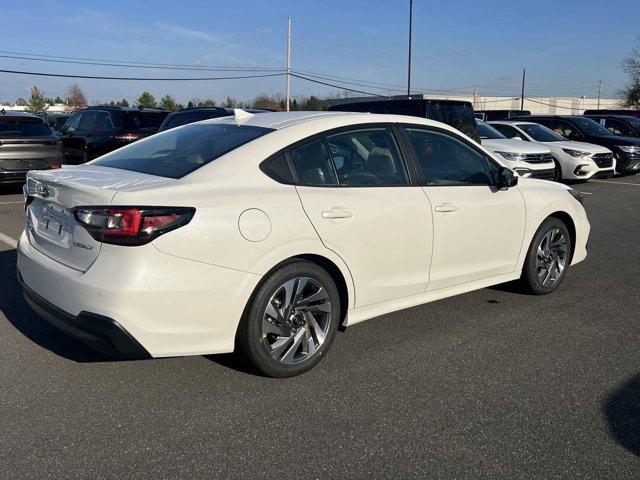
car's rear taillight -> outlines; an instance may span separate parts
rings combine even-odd
[[[145,244],[165,233],[187,224],[195,214],[195,209],[190,207],[75,207],[73,211],[76,219],[88,232],[95,240],[106,243],[129,246],[135,246]]]
[[[50,168],[53,169],[57,169],[61,168],[61,164],[59,163],[55,163],[51,164]]]
[[[135,133],[127,133],[123,134],[115,135],[114,138],[121,141],[131,142],[139,139],[140,135]]]

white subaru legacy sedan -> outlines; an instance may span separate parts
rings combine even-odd
[[[29,172],[25,189],[26,225],[18,244],[18,274],[28,303],[41,317],[93,347],[126,358],[208,354],[239,351],[266,375],[281,377],[299,374],[316,365],[329,350],[338,329],[393,311],[519,278],[531,291],[542,295],[556,290],[570,266],[584,259],[590,227],[578,193],[558,183],[518,177],[474,141],[445,124],[415,117],[335,112],[249,113],[239,110],[234,116],[204,121],[163,132],[115,151],[84,165],[57,170]]]

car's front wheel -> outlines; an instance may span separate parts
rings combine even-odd
[[[340,312],[340,299],[336,285],[330,275],[316,264],[306,261],[295,261],[285,265],[269,275],[254,295],[239,325],[238,338],[238,346],[252,365],[265,374],[274,377],[290,377],[306,372],[319,362],[332,344],[338,327]]]
[[[549,217],[539,227],[531,243],[523,267],[522,280],[527,288],[532,292],[539,295],[551,293],[557,288],[563,279],[569,266],[573,246],[567,226],[562,220],[554,217]]]

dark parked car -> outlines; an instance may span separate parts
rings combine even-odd
[[[435,120],[449,125],[459,130],[480,143],[480,138],[477,131],[473,107],[470,102],[453,100],[414,98],[410,99],[397,99],[374,101],[358,101],[333,105],[328,110],[333,111],[364,112],[415,116]]]
[[[640,117],[640,110],[620,109],[590,109],[584,111],[583,115],[626,115]]]
[[[487,122],[492,121],[506,120],[517,116],[531,115],[531,112],[527,110],[511,110],[503,109],[501,110],[475,110],[475,117]]]
[[[93,159],[137,140],[156,133],[169,112],[160,109],[107,106],[96,106],[82,109],[75,112],[67,121],[61,129],[61,138],[63,142],[64,164],[80,164]]]
[[[45,113],[38,116],[55,132],[59,132],[70,117],[70,114],[62,113]]]
[[[640,118],[634,116],[624,115],[597,115],[588,115],[588,117],[596,121],[602,125],[615,135],[640,137]]]
[[[17,183],[24,183],[27,170],[59,168],[62,160],[62,152],[60,139],[53,134],[48,126],[38,117],[20,112],[8,112],[1,109],[0,114],[0,184]]]
[[[233,115],[233,108],[211,107],[195,107],[176,111],[169,114],[159,128],[158,131],[162,131],[203,120]],[[257,109],[242,109],[245,111],[251,113],[263,113],[269,110]]]
[[[519,120],[535,122],[550,128],[560,135],[570,140],[590,143],[603,146],[611,150],[614,154],[616,161],[616,170],[622,174],[634,174],[640,171],[640,138],[628,136],[616,136],[599,123],[585,116],[575,115],[553,115],[543,116],[535,115],[512,118],[512,120]],[[602,167],[607,165],[598,165]]]

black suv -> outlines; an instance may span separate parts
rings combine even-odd
[[[64,157],[64,164],[79,164],[93,159],[139,139],[156,133],[168,113],[164,110],[149,108],[138,108],[107,106],[94,106],[78,110],[69,118],[62,128],[60,134],[63,143]]]
[[[640,117],[640,110],[622,109],[588,109],[583,112],[583,115],[626,115],[631,116]]]
[[[503,109],[499,110],[475,110],[475,117],[487,122],[492,121],[506,120],[517,116],[531,115],[531,112],[528,110],[514,110]]]
[[[551,129],[560,135],[570,140],[595,144],[608,148],[613,152],[617,162],[616,171],[621,174],[634,174],[640,171],[640,138],[628,136],[619,136],[612,133],[599,123],[585,116],[575,115],[531,115],[533,116],[514,117],[510,120],[520,120],[538,123]]]
[[[470,102],[453,100],[414,98],[373,101],[358,101],[333,105],[327,109],[333,111],[362,112],[416,116],[430,119],[450,125],[480,143],[480,138],[477,131],[473,107]]]
[[[176,111],[169,114],[160,126],[158,131],[162,131],[174,128],[191,123],[197,122],[203,120],[233,115],[235,110],[231,108],[215,107],[196,107]],[[268,112],[268,110],[258,109],[242,109],[249,113],[263,113]]]
[[[640,118],[634,116],[624,115],[594,115],[587,115],[587,117],[596,121],[602,125],[615,135],[640,137]]]

